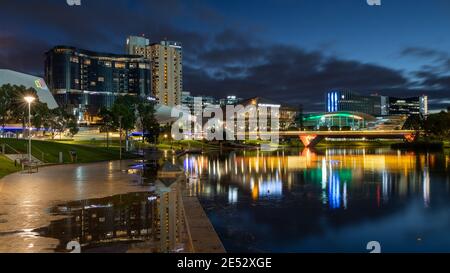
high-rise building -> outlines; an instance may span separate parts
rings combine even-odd
[[[386,99],[379,96],[374,95],[370,96],[365,96],[352,92],[338,90],[340,91],[332,91],[327,94],[326,103],[326,111],[329,112],[347,111],[364,113],[375,116],[382,115],[383,109],[387,108],[386,104],[382,105],[382,102],[385,103]]]
[[[238,97],[234,95],[230,95],[225,98],[219,100],[221,106],[229,105],[233,105],[237,104],[244,99]]]
[[[69,109],[79,116],[79,121],[95,122],[94,119],[100,107],[110,107],[114,102],[116,97],[120,95],[132,95],[145,97],[150,95],[151,85],[151,77],[150,62],[141,56],[131,55],[121,55],[95,52],[66,46],[57,46],[46,53],[45,68],[45,78],[48,85],[59,105]]]
[[[151,44],[147,38],[134,36],[127,37],[126,49],[128,54],[137,54],[142,56],[151,61],[152,79],[152,95],[159,99],[159,103],[170,106],[180,105],[183,87],[182,52],[182,44],[178,42],[166,41]]]
[[[203,109],[208,106],[217,104],[217,100],[214,97],[210,96],[203,96],[201,95],[197,96],[191,95],[191,93],[186,91],[182,91],[181,105],[187,106],[191,111],[194,111],[195,100],[196,98],[201,99],[202,109]]]
[[[421,114],[425,116],[428,115],[428,96],[421,96],[419,97],[400,98],[394,97],[389,97],[389,113],[392,115],[417,115]]]
[[[149,58],[151,53],[150,49],[149,47],[150,43],[149,39],[148,39],[143,36],[130,36],[127,38],[126,45],[126,54],[133,55],[138,55],[143,56]]]
[[[399,98],[376,95],[361,95],[353,92],[345,91],[333,91],[326,94],[326,112],[336,112],[343,111],[358,112],[376,116],[399,115],[412,115],[417,114],[428,115],[428,100],[427,96],[404,98]]]

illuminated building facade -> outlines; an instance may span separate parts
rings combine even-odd
[[[151,62],[152,78],[152,95],[159,99],[159,103],[168,106],[175,106],[181,104],[183,85],[183,75],[182,62],[183,58],[182,49],[182,44],[178,42],[168,41],[162,41],[159,43],[150,44],[149,40],[143,37],[129,36],[127,39],[126,50],[128,54],[139,55],[145,58]]]
[[[376,116],[399,115],[416,115],[421,114],[425,116],[428,114],[428,97],[426,96],[403,98],[390,97],[377,95],[373,95],[367,96],[347,91],[337,90],[326,93],[326,112],[336,112],[345,111],[358,112]]]
[[[319,130],[323,131],[330,130],[357,130],[366,129],[371,122],[375,122],[376,118],[370,115],[356,112],[352,112],[340,111],[341,112],[329,113],[324,113],[305,115],[303,119],[304,126],[309,130]]]
[[[45,78],[59,105],[66,108],[78,116],[80,121],[95,122],[94,119],[100,107],[111,107],[118,95],[132,95],[145,97],[150,95],[151,85],[151,77],[150,62],[141,56],[131,55],[121,55],[95,52],[66,46],[57,46],[46,53],[45,70]]]
[[[279,130],[286,130],[290,128],[296,126],[296,118],[298,110],[294,107],[261,97],[255,97],[240,101],[238,104],[246,107],[252,105],[259,107],[278,108]],[[268,109],[266,117],[262,116],[260,112],[258,112],[258,119],[265,118],[270,123],[271,118],[271,113]],[[246,119],[246,123],[248,124],[250,120]],[[270,124],[266,125],[270,127]]]
[[[210,96],[195,96],[190,94],[192,93],[185,91],[182,92],[181,105],[186,106],[192,111],[190,112],[194,111],[195,98],[201,98],[202,104],[202,109],[210,105],[214,105],[217,103],[215,98]]]
[[[428,115],[428,96],[421,96],[419,97],[402,98],[390,97],[389,100],[389,113],[392,115],[418,115],[420,114],[425,116]]]
[[[345,111],[358,112],[376,116],[383,114],[387,108],[386,103],[386,98],[381,96],[365,96],[355,93],[347,91],[337,91],[332,91],[326,94],[326,112],[334,112]],[[382,106],[382,102],[384,103]]]
[[[231,95],[219,100],[221,106],[229,105],[235,105],[242,101],[242,98],[238,98],[238,97],[234,95]]]

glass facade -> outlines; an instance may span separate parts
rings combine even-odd
[[[326,112],[333,112],[346,111],[359,112],[371,115],[381,115],[383,106],[381,96],[365,96],[355,93],[347,91],[332,91],[327,93],[326,103]]]
[[[326,111],[330,113],[344,111],[359,112],[375,116],[398,115],[410,115],[419,114],[428,115],[428,101],[427,96],[404,98],[399,98],[374,95],[367,96],[358,94],[353,92],[337,90],[326,93]]]
[[[95,115],[101,106],[110,107],[114,102],[116,97],[120,95],[133,95],[145,97],[150,96],[151,86],[151,77],[150,62],[142,57],[133,55],[120,55],[94,52],[71,47],[59,46],[52,49],[46,53],[45,70],[45,77],[49,87],[53,93],[60,106],[68,108],[76,114],[78,114],[81,121],[88,115]]]

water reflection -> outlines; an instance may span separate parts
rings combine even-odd
[[[184,252],[189,250],[182,212],[181,196],[179,190],[179,185],[175,179],[164,178],[156,180],[156,190],[152,192],[142,192],[119,195],[103,198],[69,202],[52,208],[50,212],[56,215],[70,216],[66,218],[51,222],[50,226],[35,230],[40,236],[56,238],[61,241],[56,250],[57,252],[65,252],[67,243],[75,240],[81,244],[83,252],[123,252],[132,251],[136,246],[142,252]]]
[[[348,229],[356,223],[378,221],[386,218],[398,211],[405,210],[420,200],[422,209],[419,213],[430,218],[433,210],[450,209],[450,194],[449,161],[448,156],[441,153],[418,154],[411,152],[394,151],[387,149],[330,149],[319,152],[306,149],[302,151],[287,150],[268,153],[253,151],[236,152],[222,155],[192,155],[183,157],[183,163],[189,175],[201,178],[190,184],[190,191],[198,194],[227,249],[231,251],[256,251],[255,249],[266,251],[310,251],[312,246],[302,243],[312,236],[325,232],[334,232],[338,229]],[[365,251],[362,245],[354,246],[357,242],[350,244],[343,242],[343,238],[334,238],[335,244],[329,243],[313,251],[337,251],[342,250]],[[400,237],[404,231],[422,234],[423,230],[413,225],[405,224],[404,228],[397,231]],[[382,239],[387,235],[376,231],[365,234],[369,240]],[[251,242],[243,243],[242,233],[250,233]],[[403,249],[406,244],[392,245],[392,250]],[[441,224],[450,226],[450,216],[442,220]],[[449,245],[446,249],[450,252],[450,231],[443,234],[449,241]],[[281,227],[280,221],[286,225],[291,227]]]

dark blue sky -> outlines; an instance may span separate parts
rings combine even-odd
[[[81,7],[69,7],[64,0],[1,0],[0,5],[0,68],[8,68],[39,75],[43,74],[43,53],[57,44],[72,45],[92,50],[123,53],[125,37],[130,34],[144,34],[154,41],[166,38],[184,43],[184,77],[185,89],[195,94],[205,94],[220,97],[230,94],[246,97],[260,95],[294,104],[304,104],[307,110],[323,110],[323,93],[332,88],[343,88],[367,94],[375,93],[404,96],[422,94],[429,94],[432,109],[446,108],[450,102],[450,0],[382,0],[382,7],[367,6],[366,0],[232,0],[197,1],[191,0],[113,0],[81,0]]]

